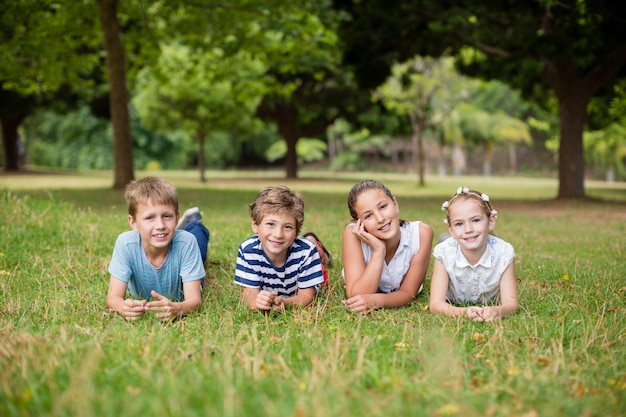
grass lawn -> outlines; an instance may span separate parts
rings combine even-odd
[[[203,306],[182,320],[163,325],[151,314],[132,324],[106,309],[107,268],[117,234],[128,229],[123,192],[111,190],[111,173],[0,176],[0,416],[342,416],[623,416],[626,404],[626,184],[586,183],[590,201],[555,202],[556,180],[533,178],[428,178],[426,187],[418,187],[413,176],[397,174],[323,174],[304,171],[298,181],[283,181],[281,171],[264,172],[206,172],[210,182],[200,185],[197,172],[160,172],[178,187],[182,210],[197,205],[202,209],[211,237]],[[519,313],[496,323],[479,323],[430,315],[428,311],[429,273],[424,291],[410,307],[376,311],[363,318],[341,307],[344,290],[341,279],[341,232],[349,219],[345,196],[353,183],[368,176],[385,182],[398,198],[402,218],[428,222],[438,234],[445,230],[440,205],[462,184],[488,193],[499,214],[495,232],[516,247],[521,306]],[[334,255],[330,286],[321,292],[311,308],[270,315],[248,313],[232,280],[238,244],[252,233],[246,206],[264,185],[286,184],[306,197],[305,231],[314,230]]]

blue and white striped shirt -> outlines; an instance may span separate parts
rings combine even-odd
[[[276,292],[283,297],[291,297],[296,295],[298,290],[313,287],[317,290],[324,281],[320,258],[315,244],[304,238],[298,237],[287,251],[286,261],[282,267],[278,267],[273,264],[264,252],[258,235],[254,235],[241,244],[238,251],[234,282],[244,287]]]
[[[150,299],[151,289],[173,301],[184,301],[183,283],[203,279],[206,274],[196,239],[191,233],[181,230],[177,230],[172,241],[166,258],[160,268],[155,268],[150,262],[142,246],[140,234],[131,230],[122,233],[118,236],[109,267],[109,273],[114,277],[128,284],[128,290],[134,298]]]

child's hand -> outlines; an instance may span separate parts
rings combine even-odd
[[[362,315],[366,315],[369,312],[375,309],[375,306],[368,302],[366,295],[357,295],[346,300],[342,300],[342,304],[347,308]]]
[[[471,306],[467,308],[466,312],[466,316],[471,320],[478,322],[484,322],[485,320],[485,314],[484,310],[486,310],[482,307],[475,306]]]
[[[373,251],[386,251],[385,243],[365,230],[364,226],[360,219],[356,221],[354,228],[352,226],[352,231],[359,239],[361,241],[371,247]]]
[[[124,301],[123,314],[124,318],[128,320],[132,320],[132,321],[136,320],[145,313],[147,301],[146,300],[126,299]]]
[[[286,306],[285,307],[285,302],[283,298],[279,296],[276,296],[273,301],[272,304],[272,310],[278,312],[282,313],[285,312]]]
[[[256,300],[256,308],[259,310],[271,310],[275,300],[277,296],[277,293],[263,290],[258,293]]]
[[[180,316],[182,312],[180,308],[180,304],[172,302],[167,298],[161,295],[155,291],[151,291],[151,294],[157,301],[148,302],[146,305],[146,311],[156,311],[156,317],[162,320],[162,321],[166,321]]]

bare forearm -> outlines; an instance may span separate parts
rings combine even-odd
[[[431,302],[429,306],[431,314],[440,314],[445,316],[456,317],[462,316],[466,314],[466,308],[454,306],[444,301],[445,302]]]
[[[314,300],[315,294],[304,293],[303,291],[299,291],[295,296],[287,298],[281,298],[282,302],[286,307],[290,306],[299,307],[305,307],[311,304]]]
[[[402,307],[407,305],[411,303],[415,298],[415,296],[406,291],[397,291],[385,294],[383,293],[378,293],[371,295],[377,308],[393,308]]]
[[[110,295],[109,295],[106,300],[106,305],[109,309],[113,310],[122,315],[124,315],[124,308],[125,302],[124,298],[116,296]]]
[[[380,282],[380,278],[382,274],[384,259],[380,256],[372,258],[364,270],[361,276],[356,278],[353,282],[347,283],[346,290],[347,296],[351,297],[359,295],[372,294],[377,293]]]
[[[494,310],[494,317],[497,318],[502,318],[510,315],[516,312],[518,308],[518,304],[516,303],[509,303],[498,306],[490,307],[490,308]]]
[[[178,305],[177,307],[178,314],[176,314],[180,317],[184,316],[188,314],[192,311],[200,307],[202,303],[201,299],[194,299],[190,300],[186,300],[182,302],[174,303]]]

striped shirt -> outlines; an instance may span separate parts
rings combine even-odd
[[[108,270],[113,277],[127,283],[129,291],[134,298],[150,299],[152,290],[174,301],[184,300],[183,283],[203,279],[206,274],[196,239],[191,233],[181,230],[177,230],[171,243],[167,256],[161,267],[157,268],[151,264],[143,248],[140,233],[131,230],[124,232],[118,236]]]
[[[291,297],[296,295],[298,290],[313,287],[317,290],[324,281],[320,258],[315,244],[304,238],[297,237],[286,253],[286,261],[282,267],[278,267],[273,264],[264,252],[258,235],[254,235],[241,244],[238,251],[234,282],[244,287],[276,292],[283,297]]]

